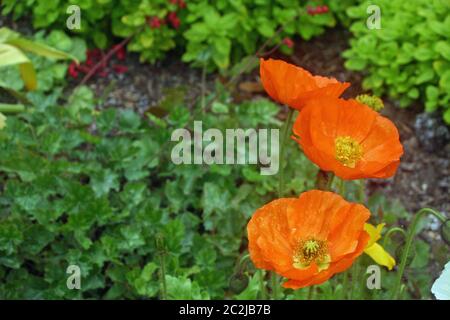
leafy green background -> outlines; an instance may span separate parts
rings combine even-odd
[[[354,36],[350,41],[351,48],[342,54],[347,60],[345,65],[348,69],[362,71],[367,74],[363,82],[363,88],[372,90],[377,95],[387,94],[395,99],[401,107],[407,107],[413,102],[419,100],[424,101],[426,111],[433,111],[442,107],[443,118],[450,125],[450,2],[439,0],[418,0],[409,2],[400,0],[378,0],[377,4],[381,11],[381,29],[367,29],[366,24],[367,14],[366,10],[371,1],[364,1],[358,5],[347,9],[347,13],[354,21],[350,28]]]

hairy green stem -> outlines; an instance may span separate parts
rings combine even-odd
[[[427,213],[431,214],[438,218],[441,222],[445,222],[446,218],[438,212],[430,208],[424,208],[419,210],[414,217],[412,222],[409,228],[405,245],[402,255],[398,273],[395,283],[393,292],[392,299],[396,300],[399,299],[399,293],[402,281],[403,275],[405,270],[407,259],[410,249],[415,233],[418,223],[424,214]]]
[[[161,277],[160,282],[162,287],[161,296],[161,300],[166,300],[167,298],[167,289],[166,280],[165,273],[166,275],[165,268],[165,256],[162,252],[160,255],[160,271]]]
[[[405,239],[407,237],[407,233],[402,228],[398,227],[393,227],[388,230],[384,236],[383,243],[383,247],[387,247],[386,246],[391,237],[394,233],[401,233]]]
[[[349,272],[347,271],[342,274],[343,278],[343,286],[341,298],[344,300],[346,299],[347,295],[348,286],[349,280]]]
[[[261,298],[262,300],[266,300],[267,299],[267,295],[266,288],[264,283],[264,279],[265,275],[263,270],[258,270],[259,275],[260,289]]]
[[[7,113],[17,113],[22,112],[25,110],[25,106],[22,104],[12,104],[0,103],[0,112]]]
[[[280,166],[279,178],[278,193],[278,197],[281,198],[283,197],[284,181],[284,163],[285,145],[288,139],[289,131],[292,119],[294,113],[294,109],[289,108],[286,120],[283,126],[281,140],[279,160]],[[272,270],[271,275],[272,298],[275,300],[278,299],[278,289],[279,283],[277,274]]]
[[[314,285],[311,285],[309,288],[308,292],[308,296],[307,299],[309,300],[313,300],[315,298],[315,294],[316,288]]]
[[[271,273],[271,282],[272,294],[272,298],[273,300],[277,300],[278,298],[278,289],[279,285],[278,280],[278,276],[273,270]]]
[[[354,299],[354,295],[356,290],[360,285],[359,279],[360,277],[360,269],[361,271],[360,264],[360,259],[356,260],[352,268],[352,272],[351,270],[352,276],[352,284],[350,290],[350,294],[349,299],[352,300]]]
[[[290,108],[289,107],[287,117],[282,130],[282,134],[281,139],[282,137],[280,148],[279,162],[280,166],[279,179],[278,191],[278,195],[280,198],[283,197],[284,181],[284,168],[285,166],[284,161],[285,149],[285,145],[288,139],[289,131],[292,120],[293,115],[294,113],[294,109]]]
[[[327,190],[328,191],[332,191],[332,186],[335,176],[336,175],[332,172],[331,171],[328,177]]]
[[[346,190],[345,181],[344,179],[340,178],[340,184],[339,182],[338,192],[341,196],[345,198],[345,194]]]

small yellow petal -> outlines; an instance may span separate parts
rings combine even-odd
[[[384,223],[380,224],[379,224],[375,227],[374,225],[366,223],[364,226],[364,230],[369,234],[370,238],[370,239],[366,247],[367,248],[368,248],[381,238],[381,232],[383,228],[385,225]]]
[[[380,265],[385,266],[390,270],[394,267],[396,263],[394,258],[387,252],[386,252],[382,246],[377,243],[374,243],[374,244],[364,250],[364,252],[370,256],[376,263]]]

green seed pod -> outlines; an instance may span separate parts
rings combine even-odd
[[[236,294],[240,293],[241,292],[246,288],[247,288],[249,281],[247,276],[240,272],[239,272],[232,275],[229,281],[229,287],[232,292]]]

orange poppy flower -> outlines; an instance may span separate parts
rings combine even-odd
[[[362,205],[348,202],[338,195],[330,192],[313,190],[301,194],[299,198],[283,198],[275,200],[258,209],[252,217],[247,227],[250,257],[257,268],[272,270],[289,280],[283,284],[284,287],[296,289],[312,285],[323,283],[335,274],[343,271],[350,267],[355,259],[362,254],[370,238],[368,234],[363,228],[371,213]]]
[[[323,170],[332,172],[340,178],[348,180],[366,178],[387,178],[394,175],[400,162],[400,158],[403,153],[403,148],[399,140],[399,134],[395,125],[388,119],[376,112],[366,105],[353,100],[345,100],[336,98],[324,97],[319,99],[309,101],[296,120],[293,129],[294,134],[299,137],[293,137],[301,146],[306,156]]]
[[[275,60],[271,59],[265,60],[260,58],[260,75],[262,83],[266,91],[272,99],[296,109],[300,110],[309,99],[325,96],[338,97],[350,86],[350,83],[342,83],[333,78],[329,78],[318,76],[314,76],[309,72],[304,69],[285,62],[281,60]]]

